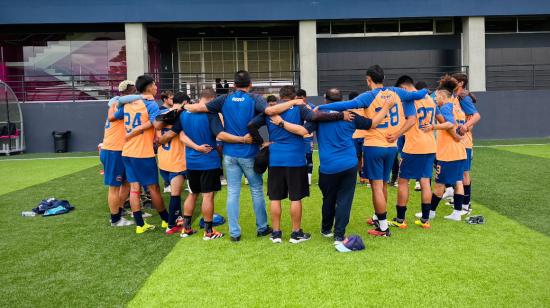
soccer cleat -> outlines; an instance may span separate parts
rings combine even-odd
[[[223,237],[224,235],[223,233],[219,232],[214,229],[213,228],[211,232],[204,232],[203,239],[203,240],[208,241],[206,240],[211,240]]]
[[[367,224],[371,226],[375,226],[378,227],[379,225],[379,221],[377,220],[372,219],[374,218],[368,218],[367,220]]]
[[[419,181],[416,181],[415,187],[415,191],[421,191],[421,186]]]
[[[461,221],[461,212],[459,211],[452,211],[454,212],[449,215],[443,217],[446,219],[456,221]]]
[[[424,229],[428,229],[432,227],[431,226],[429,220],[428,220],[424,222],[423,222],[421,218],[420,220],[415,220],[415,225],[417,225]]]
[[[269,235],[273,232],[273,230],[268,224],[266,228],[264,231],[257,231],[257,237],[261,237]]]
[[[402,229],[406,229],[408,227],[405,220],[404,219],[402,220],[397,218],[393,218],[393,220],[388,221],[388,223],[390,226],[394,226],[399,228]]]
[[[304,233],[302,229],[298,230],[300,231],[294,231],[291,233],[291,237],[289,241],[290,243],[297,244],[311,239],[311,235],[308,233]]]
[[[155,226],[153,225],[151,225],[145,222],[143,226],[136,226],[136,234],[140,234],[144,233],[148,231],[151,231],[155,229]]]
[[[171,228],[167,228],[165,232],[165,233],[170,235],[172,234],[181,233],[183,229],[183,227],[179,226],[175,225],[177,226],[175,226]]]
[[[171,186],[169,185],[165,187],[164,188],[163,192],[166,193],[171,193]]]
[[[333,232],[329,230],[327,231],[325,231],[321,230],[321,234],[323,237],[330,238],[334,236]]]
[[[368,234],[375,236],[386,237],[390,237],[391,235],[390,229],[388,227],[387,229],[383,231],[378,227],[377,228],[369,230],[368,229]]]
[[[180,237],[185,238],[191,236],[197,232],[198,231],[194,230],[189,226],[190,227],[184,227],[181,232]]]
[[[168,222],[167,222],[163,220],[161,222],[161,226],[163,229],[167,229],[168,227]]]
[[[434,211],[430,211],[429,216],[429,218],[430,220],[435,218],[436,216],[436,212]],[[420,212],[415,214],[415,217],[420,218],[422,218],[422,212]]]
[[[176,226],[182,226],[183,228],[184,222],[184,218],[180,216],[178,216],[178,218],[176,220]]]
[[[272,243],[282,243],[282,231],[273,231],[270,236],[270,241],[271,239]]]
[[[120,227],[129,226],[134,224],[134,222],[130,220],[128,220],[122,217],[116,222],[111,224],[112,227]]]

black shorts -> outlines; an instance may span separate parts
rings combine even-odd
[[[301,167],[268,167],[268,195],[270,200],[282,200],[288,198],[292,201],[298,201],[309,195],[309,189],[307,167],[303,166]]]
[[[190,189],[192,193],[206,193],[213,192],[221,190],[220,173],[220,169],[211,169],[209,170],[187,170],[187,176],[189,184]]]

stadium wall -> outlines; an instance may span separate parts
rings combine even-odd
[[[69,151],[95,151],[103,136],[103,127],[106,117],[106,102],[92,102],[66,103],[25,103],[21,105],[23,113],[25,129],[26,152],[32,153],[41,152],[54,152],[52,132],[68,130],[72,131],[69,143]],[[539,90],[537,91],[493,91],[476,93],[479,101],[477,107],[482,115],[482,121],[475,131],[475,138],[480,139],[501,139],[539,137],[550,137],[550,123],[547,119],[550,109],[548,102],[550,95],[550,90]],[[316,104],[320,104],[323,97],[312,97],[311,101]]]

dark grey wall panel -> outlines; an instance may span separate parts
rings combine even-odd
[[[358,38],[340,38],[318,39],[318,59],[319,91],[323,92],[329,87],[337,86],[347,92],[354,90],[366,91],[365,71],[368,66],[378,64],[385,68],[387,84],[391,84],[402,74],[408,74],[417,80],[421,79],[433,84],[443,73],[459,71],[460,61],[460,35],[441,35],[439,36],[429,36]]]
[[[70,141],[69,151],[94,151],[103,138],[103,127],[106,117],[107,107],[105,102],[84,102],[82,103],[24,103],[22,106],[25,128],[27,152],[53,152],[53,139],[51,134],[53,130],[72,130],[72,135]],[[548,118],[550,114],[550,90],[540,90],[538,91],[493,91],[477,93],[478,101],[477,107],[482,116],[482,121],[475,130],[475,138],[482,139],[499,139],[533,137],[550,137],[550,122]],[[311,101],[315,104],[322,103],[322,97],[312,97]],[[262,133],[266,138],[266,132],[262,129]]]
[[[97,149],[97,145],[102,141],[103,135],[103,130],[107,114],[107,103],[96,101],[92,102],[66,103],[21,103],[23,115],[25,132],[26,152],[54,152],[52,131],[62,131],[71,130],[71,135],[69,145],[69,151],[92,151]]]

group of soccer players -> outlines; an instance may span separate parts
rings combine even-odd
[[[162,111],[154,100],[158,90],[154,80],[148,75],[139,76],[134,84],[126,80],[118,87],[122,96],[111,98],[100,157],[104,167],[104,182],[109,188],[108,200],[112,226],[136,225],[137,234],[155,229],[144,220],[140,199],[142,190],[147,191],[167,233],[187,237],[197,233],[192,227],[192,217],[198,196],[202,193],[202,214],[204,221],[204,241],[225,236],[213,227],[214,194],[221,189],[221,170],[225,169],[228,195],[226,204],[230,240],[241,241],[241,228],[239,224],[240,196],[243,174],[249,184],[258,237],[268,236],[273,243],[281,243],[283,238],[281,224],[282,200],[290,199],[291,228],[289,242],[298,244],[312,237],[301,228],[303,199],[309,196],[313,165],[311,156],[313,135],[317,138],[319,153],[319,186],[323,195],[321,236],[334,238],[334,244],[344,241],[353,201],[358,173],[362,182],[369,181],[375,213],[366,222],[374,227],[367,232],[374,236],[390,237],[390,226],[407,229],[406,214],[409,197],[409,179],[420,182],[422,211],[416,215],[415,225],[428,229],[446,189],[454,189],[453,212],[444,218],[457,221],[470,212],[472,144],[472,129],[481,118],[474,105],[476,98],[466,90],[468,79],[464,73],[442,76],[436,91],[430,94],[427,89],[417,89],[411,76],[401,76],[394,87],[385,86],[383,69],[375,64],[367,69],[366,80],[370,90],[359,95],[350,93],[348,101],[343,101],[341,90],[334,88],[326,90],[324,104],[317,106],[307,101],[306,93],[291,86],[281,87],[278,98],[271,96],[266,99],[250,92],[253,86],[249,72],[236,71],[233,92],[219,96],[209,87],[201,92],[199,101],[194,103],[183,93],[163,97]],[[399,151],[401,159],[398,177],[397,218],[387,219],[388,187],[391,171]],[[163,177],[170,185],[170,203],[167,211],[160,193],[158,178],[159,168]],[[272,226],[269,226],[264,196],[262,172],[267,169],[267,189]],[[128,195],[134,222],[123,217],[123,205]],[[186,179],[190,190],[182,208],[181,195]],[[260,126],[266,126],[270,141],[265,143],[259,132]],[[435,182],[433,190],[431,180],[435,166]],[[159,147],[155,156],[155,143]]]

